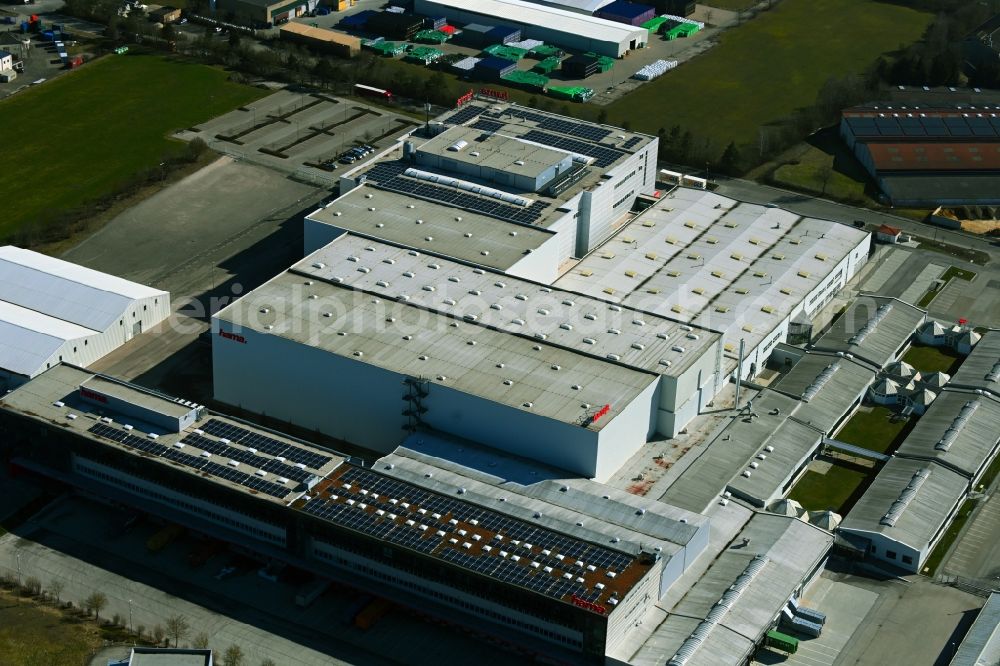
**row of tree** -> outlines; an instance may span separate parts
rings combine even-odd
[[[61,596],[65,588],[62,580],[54,579],[49,582],[46,590],[38,577],[30,576],[21,581],[18,576],[6,572],[0,579],[0,586],[43,602],[49,601],[65,611],[72,608],[72,603],[63,601]],[[147,628],[141,624],[134,627],[134,633],[140,641],[159,646],[169,646],[171,639],[175,648],[190,634],[191,626],[189,622],[184,616],[177,614],[167,618],[162,625],[157,624],[147,632]],[[108,598],[103,592],[94,591],[81,601],[80,608],[88,615],[92,615],[98,624],[102,624],[101,613],[107,608]],[[223,651],[219,660],[222,666],[248,666],[247,656],[239,645],[233,644]],[[201,632],[193,637],[190,647],[205,649],[209,648],[210,638],[206,632]],[[124,625],[125,619],[117,613],[109,623],[106,619],[103,624],[115,626],[133,633],[133,627]],[[276,666],[275,662],[268,657],[259,662],[261,666]]]

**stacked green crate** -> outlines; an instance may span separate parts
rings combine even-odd
[[[549,77],[540,74],[528,71],[517,71],[517,70],[501,77],[505,81],[511,84],[520,86],[531,90],[544,91],[549,82]]]
[[[559,68],[561,60],[559,57],[552,56],[544,59],[537,63],[532,69],[532,70],[542,74],[549,74]]]

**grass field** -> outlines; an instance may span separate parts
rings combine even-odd
[[[842,429],[836,434],[835,439],[867,449],[883,453],[890,449],[899,439],[909,420],[893,421],[889,420],[893,413],[890,409],[879,405],[870,409],[863,407],[850,418]]]
[[[20,599],[3,590],[0,594],[0,664],[14,666],[49,666],[55,664],[83,664],[93,651],[102,645],[102,634],[94,622],[69,618],[58,611],[26,599]]]
[[[720,44],[608,107],[610,122],[620,123],[629,118],[634,129],[652,132],[678,124],[699,136],[714,138],[720,150],[732,139],[739,144],[758,144],[758,127],[791,114],[797,108],[812,105],[826,78],[861,72],[881,54],[918,40],[933,15],[872,0],[783,0],[774,9],[722,34]]]
[[[858,470],[834,464],[824,474],[811,470],[806,472],[790,492],[789,498],[797,501],[808,511],[832,510],[842,515],[846,504],[857,491],[868,475]]]
[[[3,146],[4,165],[16,169],[16,177],[5,177],[2,193],[6,215],[0,216],[0,239],[25,224],[42,220],[110,193],[131,174],[154,166],[171,151],[180,151],[185,144],[166,138],[172,131],[196,124],[267,94],[264,90],[229,82],[223,70],[156,56],[107,56],[80,69],[0,102],[0,114],[8,131]]]
[[[956,366],[960,363],[962,358],[952,349],[918,345],[914,345],[904,354],[902,360],[908,363],[922,373],[941,372],[951,373]]]
[[[706,2],[702,3],[712,7],[733,11],[744,10],[758,4],[759,0],[706,0]]]

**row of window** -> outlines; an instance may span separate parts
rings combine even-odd
[[[897,552],[887,549],[885,552],[885,556],[887,559],[896,560],[897,558]],[[913,560],[912,556],[907,555],[903,555],[901,559],[903,563],[911,565],[913,564]],[[870,552],[873,554],[877,554],[876,546],[873,543],[870,547]]]
[[[629,191],[629,193],[619,200],[613,204],[613,208],[616,208],[627,202],[635,193],[635,189]]]
[[[338,557],[323,550],[315,548],[314,553],[317,557],[332,561],[341,566],[358,570],[374,578],[389,582],[407,590],[414,590],[428,597],[435,598],[459,607],[476,614],[509,625],[514,626],[524,631],[539,635],[551,641],[559,642],[577,648],[581,647],[582,641],[543,628],[534,623],[524,622],[500,613],[479,606],[469,602],[420,585],[408,580],[404,581],[382,570],[354,563],[344,558]]]
[[[638,170],[634,170],[622,178],[614,185],[614,189],[616,190],[623,185],[629,180],[635,176]]]
[[[182,500],[175,497],[163,495],[146,486],[141,486],[128,482],[117,476],[95,469],[84,463],[77,461],[77,469],[83,474],[97,478],[112,485],[117,488],[124,488],[132,492],[187,511],[204,516],[215,522],[224,524],[258,538],[283,546],[285,542],[284,537],[276,535],[269,531],[244,523],[224,514],[217,513],[200,506]]]

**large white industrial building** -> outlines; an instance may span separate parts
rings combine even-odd
[[[213,320],[216,399],[386,452],[400,443],[407,426],[426,426],[555,465],[585,476],[606,479],[656,432],[671,436],[695,416],[713,394],[721,358],[717,334],[620,305],[347,233],[217,314]]]
[[[648,41],[648,33],[646,29],[589,16],[565,9],[521,0],[415,0],[414,10],[417,14],[446,17],[450,23],[465,24],[501,21],[505,24],[521,28],[523,37],[550,42],[565,48],[583,51],[591,51],[608,57],[620,57],[632,50],[644,47]]]
[[[344,175],[340,181],[340,198],[305,218],[305,253],[319,249],[345,230],[426,250],[542,282],[553,282],[572,258],[584,256],[626,222],[637,196],[655,194],[658,138],[507,104],[472,103],[430,125],[436,136],[423,140],[414,134],[375,163]]]
[[[0,389],[13,387],[62,361],[87,366],[170,315],[170,298],[168,293],[14,246],[0,247]]]

